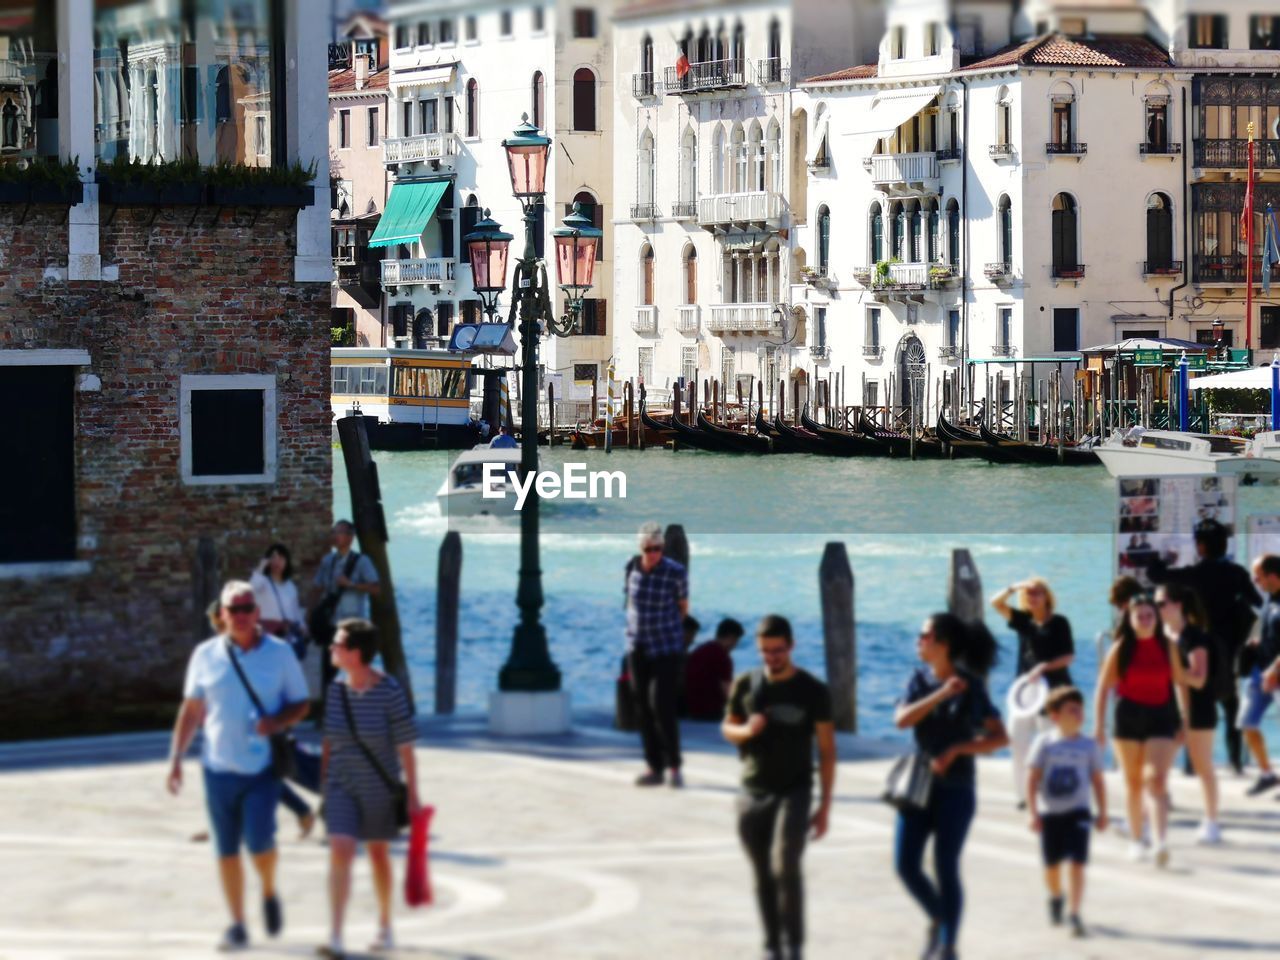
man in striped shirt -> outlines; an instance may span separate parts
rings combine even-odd
[[[684,641],[682,623],[688,611],[688,581],[685,567],[664,556],[664,538],[660,526],[650,522],[641,527],[639,535],[640,556],[627,563],[625,587],[627,616],[626,634],[628,667],[648,770],[636,779],[639,786],[662,785],[665,771],[670,770],[670,786],[683,787],[677,708],[678,681],[683,668]]]

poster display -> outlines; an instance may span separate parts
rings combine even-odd
[[[1255,515],[1248,516],[1246,523],[1248,557],[1249,565],[1264,554],[1280,554],[1280,515]]]
[[[1229,535],[1228,556],[1235,555],[1236,509],[1236,478],[1229,476],[1182,476],[1117,478],[1118,506],[1116,548],[1118,574],[1133,576],[1147,587],[1153,586],[1147,569],[1158,560],[1168,567],[1187,566],[1197,561],[1193,535],[1198,525],[1205,520],[1214,520],[1226,527]],[[1274,532],[1280,544],[1280,518],[1274,518],[1279,522]]]

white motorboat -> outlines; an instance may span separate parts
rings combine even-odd
[[[1266,434],[1252,441],[1236,437],[1134,428],[1123,434],[1117,433],[1094,450],[1112,475],[1118,477],[1150,477],[1166,475],[1229,475],[1237,477],[1242,483],[1280,483],[1280,438],[1275,434]]]
[[[442,516],[467,517],[488,515],[498,517],[515,515],[516,491],[508,474],[519,471],[521,452],[519,448],[485,446],[463,452],[454,460],[437,494]],[[489,464],[495,465],[501,479],[490,484],[490,491],[501,491],[501,498],[484,497],[485,467]]]

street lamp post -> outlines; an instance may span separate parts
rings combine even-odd
[[[575,329],[586,293],[592,288],[596,253],[602,234],[577,206],[553,235],[558,282],[567,299],[563,317],[554,316],[545,263],[536,254],[538,211],[545,201],[547,164],[551,143],[525,115],[511,138],[503,141],[510,170],[513,194],[523,206],[524,249],[514,268],[508,324],[514,324],[518,314],[521,343],[522,476],[537,474],[538,343],[541,335],[567,336]],[[540,614],[544,601],[540,565],[539,532],[539,499],[534,484],[521,512],[520,568],[516,601],[520,613],[508,659],[499,673],[499,694],[555,694],[561,689],[561,674],[552,659]],[[486,210],[484,217],[464,239],[472,269],[475,289],[491,319],[496,314],[499,297],[505,288],[508,247],[514,238],[503,232]],[[552,732],[550,728],[539,730],[524,710],[517,722],[521,732]],[[567,704],[555,710],[567,720]]]

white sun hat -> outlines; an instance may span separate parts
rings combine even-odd
[[[1033,717],[1041,713],[1045,706],[1049,692],[1049,683],[1042,677],[1033,677],[1029,674],[1018,677],[1010,688],[1007,697],[1007,708],[1010,715],[1017,718]]]

